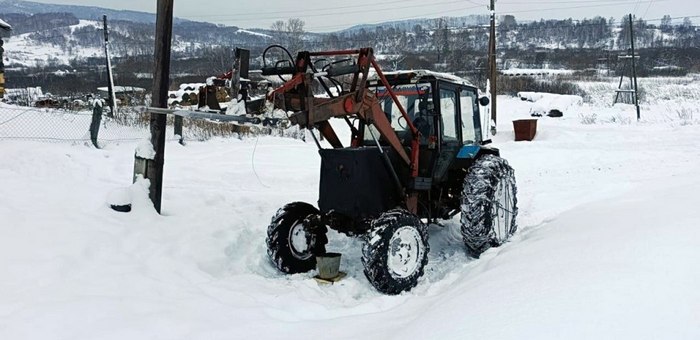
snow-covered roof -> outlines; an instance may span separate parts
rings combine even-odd
[[[115,93],[125,93],[129,92],[138,93],[144,92],[147,90],[146,89],[138,87],[128,86],[114,86],[114,89]],[[98,87],[97,90],[103,92],[108,92],[108,87]]]
[[[411,78],[411,82],[417,82],[426,77],[432,77],[436,79],[469,86],[472,87],[477,87],[466,80],[462,78],[452,74],[421,69],[418,70],[404,70],[388,72],[384,72],[385,76],[389,77],[405,75]],[[376,72],[369,75],[369,80],[377,80]]]
[[[4,30],[8,31],[12,30],[12,26],[8,24],[8,23],[1,19],[0,20],[0,28]]]

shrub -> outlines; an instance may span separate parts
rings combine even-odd
[[[499,77],[497,85],[498,93],[507,95],[516,96],[518,92],[542,92],[559,94],[576,95],[584,97],[586,94],[579,86],[574,83],[557,78],[549,79],[537,79],[530,77]]]

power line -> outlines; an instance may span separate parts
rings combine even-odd
[[[397,18],[386,18],[380,22],[371,23],[340,25],[313,26],[313,29],[318,29],[335,28],[352,26],[357,25],[370,25],[391,24],[387,21],[396,21],[422,18],[429,19],[428,17],[441,14],[450,13],[457,11],[464,11],[476,8],[482,6],[480,5],[478,6],[474,6],[447,10],[443,10],[438,12],[426,13],[416,16],[403,17]]]
[[[536,12],[547,11],[567,9],[580,9],[584,8],[603,7],[609,7],[627,5],[634,3],[635,2],[624,2],[616,1],[618,2],[607,4],[588,5],[576,6],[562,7],[550,8],[546,8],[534,9],[514,11],[507,11],[507,14],[521,13]],[[647,3],[655,0],[642,1],[645,3]],[[667,0],[657,0],[660,1],[669,1]]]
[[[634,9],[632,13],[634,13],[636,15],[638,8],[641,2],[641,0],[638,0],[634,7]]]
[[[282,11],[260,12],[250,13],[228,14],[195,15],[188,15],[187,17],[197,18],[216,17],[233,17],[238,16],[263,15],[274,14],[297,13],[306,13],[316,11],[336,10],[341,9],[345,9],[365,7],[369,7],[377,5],[376,1],[375,3],[362,4],[349,6],[338,6],[322,8],[316,8],[312,10],[286,10]],[[422,2],[424,0],[399,0],[397,1],[383,2],[382,5],[401,3],[420,1]]]
[[[688,19],[695,18],[700,18],[700,15],[692,15],[688,16],[676,17],[665,18],[668,19],[675,20],[679,19],[683,19],[688,18]],[[644,21],[650,22],[651,21],[660,21],[666,19],[664,18],[658,18],[654,19],[645,19]]]
[[[649,5],[648,5],[646,10],[642,16],[642,18],[646,17],[646,16],[648,13],[654,1],[653,0],[649,2]]]
[[[549,4],[553,5],[560,4],[568,4],[572,3],[575,4],[594,3],[617,2],[610,0],[566,0],[564,1],[528,1],[526,5],[535,4]],[[524,5],[522,2],[498,2],[501,4]]]
[[[290,16],[270,16],[268,17],[242,18],[233,18],[225,20],[216,20],[222,22],[229,22],[254,21],[265,20],[286,19]],[[367,9],[360,9],[362,10],[346,11],[331,13],[323,13],[307,14],[296,16],[299,18],[304,18],[319,17],[340,14],[346,14],[367,13]],[[401,6],[400,10],[401,9],[415,8],[432,7],[436,5],[446,5],[451,4],[464,3],[464,0],[451,0],[449,1],[438,2],[432,3],[425,3],[417,5],[407,6]],[[375,10],[389,10],[396,9],[396,7],[389,7],[385,8],[372,8]],[[460,9],[453,9],[446,12],[451,12]]]

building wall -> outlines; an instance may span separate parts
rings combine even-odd
[[[4,46],[3,48],[4,43],[2,39],[0,39],[0,98],[4,98],[5,89],[4,68]],[[1,28],[0,31],[4,31]]]

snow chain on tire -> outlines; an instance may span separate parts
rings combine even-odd
[[[499,246],[510,238],[517,228],[516,218],[517,214],[517,190],[513,168],[509,166],[505,159],[492,155],[484,155],[475,161],[468,171],[464,184],[461,200],[461,232],[470,255],[478,258],[480,254],[492,246]],[[498,183],[502,182],[502,187],[508,189],[510,194],[507,198],[511,206],[508,212],[511,214],[506,227],[506,235],[502,236],[499,241],[494,230],[494,217],[492,211],[493,205],[498,203],[495,198]]]
[[[395,295],[411,289],[417,285],[419,278],[424,274],[424,268],[428,261],[428,254],[429,250],[427,226],[420,221],[418,217],[402,209],[394,209],[386,212],[372,222],[372,229],[365,235],[366,241],[363,246],[362,257],[362,262],[364,266],[364,273],[368,280],[380,293]],[[395,235],[404,232],[418,237],[418,249],[406,249],[415,256],[414,261],[415,269],[402,275],[398,275],[390,269],[390,259],[396,256],[397,249],[392,249],[391,240],[395,239]]]

